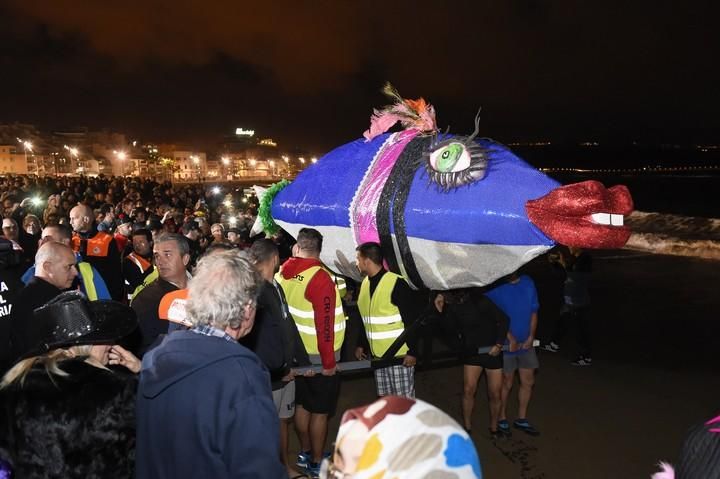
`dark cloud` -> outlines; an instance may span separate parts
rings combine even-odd
[[[0,12],[0,65],[2,69],[0,121],[23,120],[45,125],[74,124],[110,127],[165,137],[205,138],[247,124],[287,142],[325,149],[358,136],[365,129],[371,109],[384,101],[377,91],[389,79],[408,97],[424,96],[437,106],[439,122],[458,131],[468,130],[477,107],[482,105],[485,133],[504,139],[549,135],[633,135],[651,131],[671,136],[679,131],[713,134],[720,125],[715,112],[719,109],[717,53],[718,40],[714,24],[718,7],[709,2],[602,2],[518,0],[499,2],[364,1],[258,2],[214,1],[44,2],[6,0]]]

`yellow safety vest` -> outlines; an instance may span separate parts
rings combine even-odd
[[[315,274],[324,269],[319,266],[313,266],[288,279],[284,278],[279,272],[275,277],[281,285],[286,296],[289,310],[296,324],[302,342],[311,360],[315,365],[320,363],[319,351],[317,338],[322,332],[316,331],[313,306],[311,302],[307,300],[305,295],[307,286],[311,281]],[[346,321],[337,287],[335,287],[334,334],[333,348],[337,355],[341,349],[344,339]]]
[[[81,276],[86,295],[89,301],[96,301],[98,298],[94,282],[94,276],[93,272],[92,267],[89,263],[82,261],[77,263],[77,267]]]
[[[343,277],[335,275],[331,273],[331,278],[335,284],[339,294],[339,296],[342,300],[344,298],[347,292],[347,288],[346,281]]]
[[[404,324],[398,308],[391,301],[392,293],[397,281],[402,279],[399,275],[389,272],[385,272],[371,297],[369,278],[364,278],[361,284],[357,305],[364,324],[372,355],[376,357],[382,357],[388,349],[404,330]],[[395,356],[404,356],[408,351],[407,345],[403,344]]]
[[[159,278],[159,273],[157,268],[153,268],[152,272],[148,274],[142,283],[136,287],[130,299],[132,305],[132,302],[142,290],[151,284]]]

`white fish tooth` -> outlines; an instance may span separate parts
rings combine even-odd
[[[605,225],[610,225],[611,223],[611,215],[607,213],[596,213],[591,215],[592,218],[595,223]]]
[[[611,214],[610,217],[610,221],[612,225],[617,226],[623,226],[624,224],[624,217],[623,215]]]

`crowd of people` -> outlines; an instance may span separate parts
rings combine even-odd
[[[183,187],[141,178],[52,178],[0,177],[3,222],[0,243],[0,369],[3,374],[0,386],[0,472],[15,470],[15,478],[116,477],[409,478],[432,477],[481,478],[483,473],[473,442],[473,415],[478,382],[484,372],[488,386],[489,439],[502,440],[517,432],[537,436],[541,432],[527,417],[539,360],[535,352],[539,304],[533,280],[525,274],[513,274],[489,288],[439,292],[413,291],[401,276],[386,269],[381,245],[367,242],[357,247],[356,262],[363,279],[358,285],[333,273],[320,260],[324,239],[316,229],[303,228],[294,239],[285,234],[250,236],[258,201],[240,189],[202,186]],[[462,426],[436,407],[415,398],[415,368],[420,356],[420,338],[431,321],[463,364]],[[592,365],[587,319],[589,258],[583,251],[568,250],[553,259],[566,273],[563,314],[554,335],[542,349],[557,353],[570,323],[579,323],[577,367]],[[367,361],[373,371],[378,402],[345,412],[333,450],[328,452],[328,419],[336,413],[343,360]],[[296,458],[288,452],[291,424],[301,445]],[[518,377],[518,410],[513,416],[507,401]]]

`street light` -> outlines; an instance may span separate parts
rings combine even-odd
[[[53,158],[53,166],[55,173],[56,178],[58,175],[58,157],[59,153],[57,152],[52,152],[51,155]]]
[[[221,159],[223,166],[223,175],[224,179],[227,179],[227,168],[229,165],[230,161],[228,157],[226,156],[222,156]]]
[[[79,152],[78,148],[74,147],[69,147],[68,145],[64,145],[64,149],[69,151],[73,156],[78,157],[79,153]]]
[[[314,165],[317,161],[317,158],[316,157],[312,157],[311,160],[311,161]]]
[[[289,176],[290,172],[289,157],[285,155],[284,156],[283,154],[282,159],[286,164],[285,171]]]
[[[33,152],[33,145],[30,141],[24,140],[19,139],[21,138],[16,138],[18,142],[22,144],[24,151],[25,164],[27,165],[27,153],[29,150],[32,154]],[[38,172],[38,168],[36,164],[36,175]]]
[[[67,144],[62,147],[66,150],[75,158],[76,162],[78,162],[79,153],[79,149],[76,147],[69,147]],[[82,166],[78,164],[78,170],[82,170]]]
[[[126,171],[125,170],[125,161],[127,158],[127,153],[124,151],[119,151],[113,150],[113,152],[121,163],[122,166],[121,171],[122,169],[122,176],[125,176]]]
[[[190,158],[194,163],[196,166],[196,171],[198,183],[200,180],[200,158],[196,155],[191,155]]]

